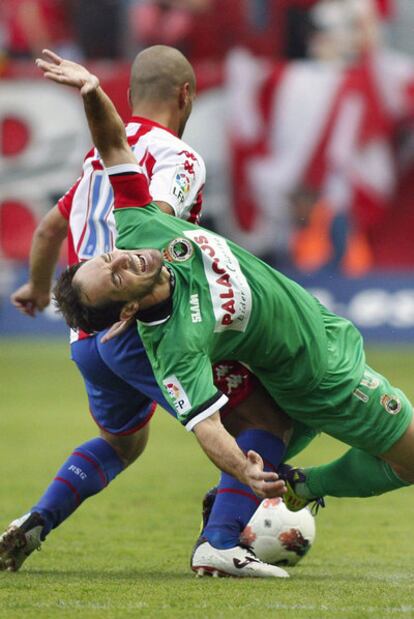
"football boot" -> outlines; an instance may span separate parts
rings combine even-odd
[[[206,576],[219,577],[232,577],[243,578],[247,577],[260,578],[288,578],[289,574],[281,568],[263,562],[258,559],[250,547],[241,544],[229,549],[219,549],[215,548],[205,539],[201,537],[198,541],[193,551],[191,559],[191,569],[195,572],[198,577]]]
[[[325,507],[325,502],[323,497],[306,498],[300,495],[297,491],[297,485],[300,484],[306,483],[306,474],[304,470],[284,463],[278,467],[278,475],[285,483],[287,491],[283,496],[283,501],[288,509],[293,512],[299,511],[308,505],[312,513],[315,515],[321,507]]]
[[[26,514],[20,518],[12,521],[5,531],[0,537],[0,571],[18,571],[24,562],[34,550],[40,550],[42,540],[41,536],[44,524],[42,517],[38,513],[34,512]]]

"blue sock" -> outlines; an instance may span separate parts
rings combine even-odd
[[[202,534],[214,547],[224,549],[236,546],[239,542],[240,534],[257,508],[261,501],[252,491],[249,487],[243,484],[228,474],[222,472],[215,500],[207,524]],[[285,451],[285,446],[282,440],[266,431],[253,429],[243,431],[237,438],[236,441],[242,451],[246,452],[251,449],[260,454],[263,459],[267,471],[276,471]]]
[[[43,540],[49,532],[70,516],[85,499],[99,492],[104,488],[124,469],[124,465],[111,445],[102,438],[98,437],[85,443],[76,449],[61,467],[56,476],[36,505],[30,511],[37,512],[43,517],[45,524],[42,534]]]

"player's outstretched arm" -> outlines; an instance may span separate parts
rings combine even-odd
[[[262,498],[270,498],[282,496],[286,490],[284,482],[278,479],[277,473],[263,471],[263,461],[260,455],[253,451],[249,451],[247,456],[241,451],[235,440],[225,429],[221,422],[219,412],[198,423],[193,430],[201,446],[207,455],[217,467],[237,478],[240,482],[249,486],[256,495]]]
[[[11,294],[11,301],[16,308],[25,315],[33,317],[39,312],[43,311],[50,304],[52,281],[62,245],[67,235],[68,222],[61,214],[56,205],[43,218],[35,231],[31,246],[29,262],[29,280]]]
[[[99,79],[88,71],[85,67],[77,63],[62,58],[46,48],[43,52],[44,58],[35,59],[37,67],[42,70],[46,78],[59,84],[70,86],[78,89],[83,99],[84,107],[93,141],[101,156],[106,167],[127,163],[132,163],[136,164],[136,160],[128,144],[124,124],[112,102],[99,85]]]

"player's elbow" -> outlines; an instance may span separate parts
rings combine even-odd
[[[49,243],[56,242],[62,242],[66,238],[68,231],[68,223],[61,215],[57,216],[55,212],[52,216],[46,216],[39,224],[35,232],[35,237],[40,241]]]
[[[111,143],[102,144],[98,149],[100,155],[106,167],[110,167],[128,163],[137,164],[137,161],[126,140],[120,138],[116,140],[111,140]]]

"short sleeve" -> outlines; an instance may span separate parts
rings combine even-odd
[[[197,208],[197,215],[201,209],[199,202],[206,175],[204,161],[192,151],[188,150],[177,151],[171,148],[155,165],[150,183],[150,191],[154,200],[168,203],[172,208],[176,216],[182,219],[191,220],[192,209]]]
[[[217,389],[213,381],[213,375],[210,359],[202,353],[179,355],[164,355],[160,352],[161,363],[157,361],[152,365],[158,382],[168,402],[175,411],[180,422],[190,431],[201,421],[212,415],[228,402],[227,396]],[[162,364],[163,360],[167,360],[167,364]]]

